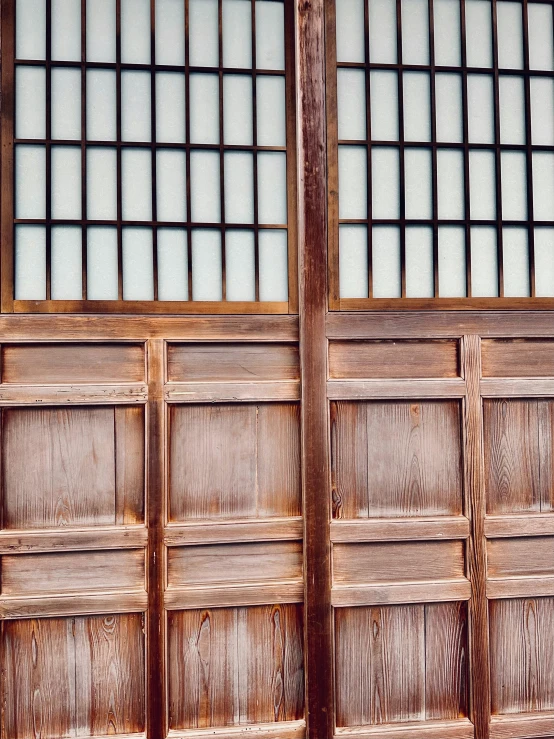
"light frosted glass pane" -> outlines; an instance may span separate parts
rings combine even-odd
[[[498,262],[496,229],[492,227],[479,227],[471,227],[471,275],[472,297],[498,297]]]
[[[123,285],[123,300],[154,300],[153,252],[152,228],[128,227],[122,230]]]
[[[86,173],[87,183],[87,217],[92,220],[117,220],[117,153],[115,149],[96,147],[88,147],[87,152],[87,169]]]
[[[286,146],[286,114],[285,91],[285,77],[264,76],[257,76],[257,141],[259,146]]]
[[[81,0],[51,0],[51,56],[52,60],[75,61],[81,61]]]
[[[369,0],[369,24],[370,46],[370,62],[375,63],[397,63],[397,30],[396,3],[389,0]],[[363,34],[363,20],[360,24],[360,30]]]
[[[553,10],[551,5],[535,3],[529,3],[527,8],[528,16],[530,69],[543,70],[554,70],[554,46],[553,23]]]
[[[188,266],[187,233],[185,229],[159,228],[157,232],[158,284],[158,300],[163,301],[188,301]]]
[[[503,151],[501,155],[502,212],[503,220],[526,220],[527,216],[527,189],[526,166],[526,154],[523,152]]]
[[[122,149],[122,210],[123,220],[132,221],[152,221],[152,182],[151,151],[142,149]]]
[[[218,0],[189,0],[189,61],[192,66],[198,66],[217,67],[219,60],[219,41]]]
[[[371,93],[370,99],[371,109],[371,138],[376,141],[399,141],[398,102],[398,76],[396,72],[390,71],[371,71],[370,75]]]
[[[16,0],[16,37],[15,42],[17,59],[30,59],[43,60],[46,56],[46,0]]]
[[[439,219],[452,220],[460,220],[465,217],[464,194],[464,156],[462,151],[454,150],[438,149],[437,154],[437,179],[438,213]]]
[[[122,141],[149,142],[151,138],[151,77],[149,72],[135,71],[123,71],[121,75],[122,95],[121,107],[122,125]]]
[[[51,299],[56,300],[80,300],[82,296],[82,228],[74,226],[61,226],[52,228],[51,237]]]
[[[440,0],[433,5],[434,18],[435,65],[447,66],[461,66],[461,38],[460,15],[460,0]]]
[[[99,226],[101,227],[88,227],[87,232],[87,298],[91,300],[118,300],[118,257],[117,228]]]
[[[502,75],[499,79],[500,107],[500,139],[502,144],[525,144],[525,116],[524,87],[523,78],[507,76]]]
[[[224,75],[223,80],[224,114],[224,143],[234,145],[252,145],[253,133],[253,109],[252,102],[253,94],[251,77],[243,75]]]
[[[17,66],[16,71],[16,104],[15,127],[16,137],[22,139],[46,139],[46,76],[44,67],[27,67]]]
[[[255,6],[256,24],[256,69],[262,69],[285,70],[284,18],[284,3],[280,0],[256,0]]]
[[[112,70],[104,70],[88,69],[87,74],[87,92],[86,96],[87,116],[87,139],[93,141],[113,141],[117,137],[116,114],[116,72]]]
[[[407,227],[405,237],[406,263],[406,296],[410,298],[434,297],[433,239],[433,230],[428,227]]]
[[[224,157],[225,221],[229,223],[254,223],[254,188],[253,165],[253,154],[248,152],[225,152]]]
[[[336,5],[336,48],[337,62],[365,62],[364,13],[364,0],[340,0]]]
[[[258,157],[258,219],[260,224],[287,224],[287,193],[286,170],[286,154],[275,152],[259,152]]]
[[[121,0],[121,59],[123,63],[150,63],[151,55],[150,12],[150,0]]]
[[[405,152],[405,206],[406,218],[413,219],[431,219],[433,206],[432,201],[432,157],[430,149],[415,149],[407,148]]]
[[[75,69],[53,68],[51,72],[51,134],[53,139],[77,140],[81,139],[81,70]]]
[[[219,75],[198,73],[189,76],[190,112],[190,135],[192,143],[212,144],[219,143]]]
[[[186,152],[179,150],[170,150],[158,149],[157,154],[156,180],[157,202],[157,220],[164,222],[186,222]]]
[[[487,151],[470,151],[469,158],[470,182],[470,216],[472,220],[494,220],[496,216],[496,191],[495,168],[495,156],[493,152]]]
[[[178,65],[183,66],[185,62],[185,29],[184,0],[156,0],[155,36],[156,44],[156,64]]]
[[[466,297],[466,266],[465,231],[464,227],[455,227],[446,226],[438,228],[438,261],[439,283],[439,298],[451,298]]]
[[[19,300],[46,300],[46,230],[43,226],[17,225],[15,229],[15,298]]]
[[[439,73],[435,77],[436,99],[436,110],[437,142],[463,142],[463,121],[461,76],[457,74]]]
[[[220,184],[220,161],[219,152],[201,151],[192,151],[190,156],[191,178],[191,216],[193,222],[218,223],[221,219]]]
[[[368,298],[368,238],[367,225],[352,225],[340,224],[339,229],[339,266],[340,298]]]
[[[468,105],[469,141],[472,143],[494,143],[495,138],[494,123],[493,80],[492,76],[486,75],[477,75],[468,75]]]
[[[223,66],[230,68],[252,68],[252,37],[251,14],[251,0],[223,0],[222,11],[223,45]]]
[[[372,211],[374,219],[388,218],[395,219],[399,218],[400,187],[399,166],[399,150],[394,148],[378,148],[372,148]]]
[[[166,72],[156,73],[156,141],[163,143],[185,143],[186,139],[185,106],[185,75],[180,73]]]
[[[523,36],[522,13],[522,3],[505,0],[498,0],[496,7],[497,11],[498,46],[499,68],[518,69],[523,69]]]
[[[492,67],[492,25],[491,4],[490,0],[466,0],[465,6],[466,14],[466,41],[467,63],[471,67]]]
[[[374,226],[372,234],[372,260],[373,294],[374,298],[394,298],[401,297],[401,274],[400,251],[400,233],[398,227],[388,226]]]
[[[530,82],[532,145],[543,145],[554,146],[554,79],[531,77]]]
[[[221,232],[211,229],[193,229],[192,234],[192,277],[193,297],[194,301],[220,301],[222,297],[222,270],[221,247]]]
[[[231,301],[255,301],[255,255],[254,232],[245,230],[226,230],[226,300]]]
[[[288,301],[288,253],[287,230],[274,230],[264,229],[259,232],[259,301]]]
[[[366,140],[366,97],[365,70],[337,69],[337,98],[338,120],[338,138],[344,140]]]
[[[536,228],[534,232],[535,281],[535,289],[537,297],[554,297],[554,228],[547,227],[545,228]]]
[[[44,146],[17,146],[15,152],[15,204],[16,218],[33,218],[42,219],[46,218],[46,152]]]
[[[430,84],[429,73],[409,72],[403,74],[404,120],[404,135],[406,141],[431,141]]]
[[[86,51],[87,61],[116,63],[116,0],[87,0],[86,27]]]
[[[404,64],[420,64],[425,65],[429,64],[429,27],[428,4],[427,0],[402,0],[402,26],[403,30],[402,39],[402,60]]]
[[[538,221],[554,221],[554,154],[550,152],[533,152],[533,186],[534,218]]]
[[[530,297],[528,234],[525,228],[503,228],[503,269],[504,291],[505,297]]]
[[[358,146],[340,146],[338,152],[339,186],[339,218],[344,219],[363,219],[367,217],[367,182],[368,178],[367,167],[367,148]]]
[[[80,219],[82,213],[81,190],[81,149],[77,147],[71,147],[53,146],[51,152],[51,213],[53,219]]]

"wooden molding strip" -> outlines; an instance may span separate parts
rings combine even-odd
[[[64,596],[44,597],[12,598],[0,597],[0,619],[13,619],[49,616],[53,617],[62,616],[143,612],[147,610],[147,594],[144,590],[135,592],[120,592],[84,594],[80,593]]]
[[[169,730],[168,739],[207,739],[212,736],[216,739],[239,739],[243,737],[259,737],[263,739],[303,739],[306,735],[306,724],[304,720],[298,721],[286,721],[267,724],[250,725],[246,726],[184,730]]]
[[[336,543],[340,542],[351,543],[370,541],[413,540],[442,540],[465,539],[469,537],[470,525],[468,519],[462,516],[454,517],[445,517],[351,520],[334,520],[331,524],[331,542]]]
[[[303,536],[303,523],[301,517],[245,521],[229,521],[218,523],[205,523],[178,525],[171,525],[165,528],[164,543],[168,546],[180,546],[215,543],[222,543],[275,541],[301,540]]]
[[[464,397],[466,393],[466,383],[460,379],[424,379],[420,380],[328,380],[327,385],[327,395],[330,400],[346,400],[392,398],[437,398]]]
[[[148,535],[147,528],[137,526],[135,527],[115,527],[94,529],[31,531],[0,531],[0,554],[36,553],[41,552],[71,551],[138,548],[146,546]]]
[[[550,737],[554,735],[554,713],[545,713],[539,714],[523,714],[507,716],[493,716],[491,721],[490,732],[490,739],[513,739],[516,737],[519,739],[537,739],[540,737]]]
[[[336,739],[441,739],[474,739],[474,726],[467,718],[449,721],[425,721],[395,725],[381,725],[357,727],[338,728],[335,732]]]
[[[513,577],[511,578],[491,578],[487,580],[487,597],[491,599],[514,598],[518,598],[554,596],[554,577]]]
[[[130,383],[125,384],[69,385],[63,386],[31,385],[0,385],[0,406],[21,406],[87,404],[115,404],[122,403],[127,404],[146,403],[148,395],[147,386],[143,383]]]
[[[302,603],[304,598],[304,586],[301,580],[275,583],[254,583],[246,585],[205,587],[173,588],[165,590],[165,609],[170,610],[179,610],[215,607],[229,607],[255,605],[270,605],[280,603]]]
[[[462,601],[469,600],[471,596],[471,583],[465,579],[455,580],[382,584],[371,584],[359,586],[333,586],[331,594],[331,602],[334,607],[363,606],[389,604],[399,604],[433,602]]]
[[[546,378],[521,379],[519,378],[488,378],[480,380],[480,392],[483,397],[543,397],[554,396],[554,379]]]
[[[530,514],[521,515],[510,515],[490,516],[485,519],[485,533],[488,538],[518,537],[537,536],[547,536],[554,535],[554,514]]]
[[[262,401],[296,401],[300,399],[300,381],[282,381],[264,382],[254,381],[250,383],[217,382],[211,383],[185,383],[178,382],[166,383],[164,387],[164,398],[166,402],[175,403],[198,402],[208,402],[217,401],[221,402]]]

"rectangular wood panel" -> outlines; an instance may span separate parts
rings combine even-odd
[[[487,541],[488,561],[487,575],[494,578],[511,577],[535,577],[554,576],[554,537],[526,537],[520,538],[491,540]]]
[[[482,371],[484,377],[554,377],[554,340],[543,340],[512,339],[508,340],[492,339],[484,339],[482,343]]]
[[[459,350],[458,341],[332,341],[329,344],[329,376],[334,379],[404,378],[408,379],[431,378],[452,378],[460,376],[459,363]]]

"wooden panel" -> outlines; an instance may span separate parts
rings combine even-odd
[[[359,400],[396,399],[400,398],[421,400],[429,398],[449,398],[464,397],[468,391],[464,379],[392,379],[350,380],[328,380],[327,385],[327,397],[332,400]]]
[[[32,384],[66,384],[94,382],[140,382],[145,380],[145,369],[144,346],[140,344],[38,344],[4,345],[2,349],[2,382],[7,383]]]
[[[114,409],[115,418],[116,452],[115,464],[116,468],[116,508],[115,515],[117,525],[130,525],[144,522],[145,458],[145,428],[144,409],[140,407],[119,407]]]
[[[331,542],[349,542],[406,540],[423,539],[427,540],[468,539],[470,531],[469,520],[463,516],[449,517],[444,516],[433,518],[380,519],[334,520],[331,524]]]
[[[136,614],[129,615],[13,621],[3,623],[3,690],[3,735],[12,739],[60,739],[64,737],[127,734],[144,731],[144,641],[141,616]]]
[[[261,383],[244,382],[240,383],[229,382],[169,383],[164,384],[164,399],[170,403],[203,403],[210,402],[214,403],[243,402],[277,402],[296,401],[300,400],[300,383],[296,381],[268,381]]]
[[[164,539],[167,546],[175,546],[216,543],[230,543],[242,541],[301,540],[303,535],[303,526],[301,517],[292,518],[240,521],[225,521],[221,523],[198,523],[166,526]],[[2,540],[0,534],[0,548]]]
[[[143,527],[122,527],[71,529],[51,531],[37,530],[26,532],[0,531],[0,554],[8,554],[18,552],[24,553],[39,552],[128,548],[140,548],[147,544],[148,531]]]
[[[243,584],[197,586],[180,589],[169,589],[165,591],[164,603],[167,610],[186,610],[204,608],[213,608],[301,603],[304,601],[304,585],[301,580],[287,582]]]
[[[468,601],[472,596],[472,585],[468,579],[456,579],[418,582],[408,581],[393,584],[389,583],[378,583],[355,585],[342,585],[333,587],[331,595],[332,605],[338,607],[418,603],[460,601]]]
[[[520,538],[492,540],[487,541],[488,557],[488,576],[493,578],[510,577],[535,577],[554,576],[554,537],[530,537],[528,538]]]
[[[338,728],[334,734],[337,739],[374,739],[474,739],[475,732],[474,726],[469,719],[416,722],[374,726]]]
[[[95,593],[42,596],[0,598],[0,617],[7,619],[17,619],[26,618],[102,614],[108,611],[113,614],[118,613],[143,612],[147,611],[147,591],[124,592],[120,591],[113,593],[100,592]]]
[[[458,341],[400,341],[356,342],[330,341],[329,346],[329,374],[331,378],[340,379],[402,378],[416,379],[421,378],[459,377],[459,358]]]
[[[273,380],[299,380],[299,359],[297,346],[288,344],[227,344],[169,344],[168,349],[168,379],[172,382],[189,382],[246,381],[251,382]]]
[[[482,369],[484,377],[554,377],[554,340],[489,340],[485,339],[482,343]]]
[[[485,521],[485,526],[486,536],[492,538],[501,537],[554,536],[554,515],[548,513],[532,515],[522,514],[511,516],[504,515],[487,517]]]
[[[294,605],[171,612],[169,616],[169,707],[171,729],[205,728],[296,720],[303,718],[304,687],[303,680],[302,607]]]
[[[553,739],[554,735],[554,713],[544,713],[536,714],[493,716],[490,729],[490,739],[512,739],[517,736],[520,739],[537,739],[542,738],[549,739]]]
[[[306,735],[306,723],[303,719],[298,721],[293,721],[263,724],[258,724],[254,726],[249,726],[247,730],[247,735],[264,739],[305,739]],[[186,730],[170,730],[168,734],[168,739],[208,739],[209,737],[215,739],[239,739],[244,735],[245,729],[240,727],[229,727],[214,729]]]

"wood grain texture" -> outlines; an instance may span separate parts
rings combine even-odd
[[[115,452],[116,492],[116,524],[123,525],[131,525],[144,522],[145,480],[145,418],[144,407],[118,407],[114,409],[115,421],[115,439],[116,443]]]
[[[247,733],[243,727],[229,727],[214,729],[186,730],[171,730],[168,734],[168,739],[206,739],[211,736],[214,739],[240,739],[244,734],[262,739],[305,739],[306,735],[306,725],[304,720],[297,721],[281,721],[276,725],[276,723],[252,725],[248,726]]]
[[[230,543],[243,541],[302,540],[303,526],[301,516],[281,519],[263,519],[243,521],[225,521],[221,523],[198,523],[177,525],[173,524],[165,528],[164,540],[167,546],[175,546],[216,543]],[[0,534],[0,548],[2,540]]]
[[[232,382],[166,383],[164,387],[164,399],[170,403],[197,403],[214,402],[225,403],[234,402],[260,402],[296,401],[300,400],[300,383],[295,380],[292,381],[271,381],[256,383],[245,382],[239,383]]]
[[[117,527],[51,530],[17,531],[0,531],[0,554],[63,551],[95,550],[129,548],[141,548],[147,543],[147,529],[138,525],[131,527]]]
[[[413,722],[399,724],[381,725],[373,727],[366,726],[362,727],[356,727],[338,728],[335,733],[336,739],[470,739],[474,739],[474,726],[468,719],[459,719],[457,720]]]
[[[491,340],[485,339],[482,344],[482,355],[483,377],[554,377],[554,341],[517,339],[505,340]]]
[[[432,540],[467,539],[469,535],[469,520],[462,516],[449,517],[444,516],[434,518],[372,519],[365,520],[361,519],[352,520],[336,519],[331,524],[331,542],[351,542],[405,540],[413,540],[417,539]]]
[[[402,341],[356,342],[330,341],[329,346],[329,377],[335,379],[403,378],[409,379],[428,378],[452,378],[459,377],[459,359],[458,342],[454,341]]]
[[[488,577],[493,578],[516,577],[554,577],[554,537],[531,537],[529,538],[505,538],[487,541],[488,563]]]
[[[304,599],[303,584],[300,580],[265,583],[197,586],[169,589],[165,590],[164,604],[166,609],[174,611],[183,610],[194,610],[202,608],[220,608],[283,604],[303,603]]]
[[[124,614],[132,612],[141,613],[147,611],[147,593],[143,591],[127,592],[103,593],[78,593],[66,595],[54,595],[23,597],[0,597],[0,618],[13,620],[39,617],[74,616],[97,614],[102,614],[108,611],[113,614],[118,613]]]
[[[331,400],[365,400],[396,399],[400,398],[407,399],[423,400],[429,398],[440,398],[447,399],[464,397],[466,393],[466,385],[464,379],[373,379],[371,380],[328,380],[327,385],[327,397]]]
[[[434,602],[467,601],[472,597],[471,583],[466,579],[445,580],[418,582],[405,581],[400,583],[377,583],[354,585],[336,585],[332,588],[331,597],[332,605],[337,608],[360,606],[421,603]]]
[[[511,515],[488,516],[485,521],[485,530],[487,538],[530,536],[554,536],[554,515],[547,513],[541,513],[534,515],[523,514]]]
[[[528,738],[537,739],[541,738],[550,739],[554,738],[554,714],[545,712],[540,714],[530,714],[493,716],[491,724],[491,739],[526,739]]]

